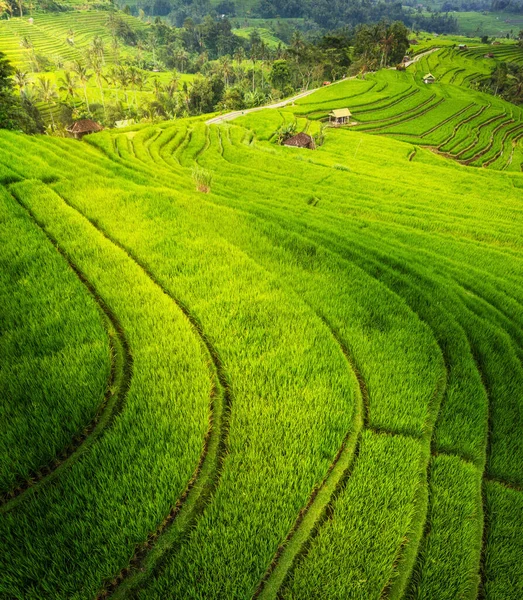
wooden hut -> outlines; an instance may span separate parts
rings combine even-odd
[[[423,81],[426,84],[431,84],[435,83],[436,80],[434,76],[430,73],[429,73],[425,75],[424,74]]]
[[[283,142],[283,145],[291,147],[305,148],[310,149],[315,149],[315,145],[314,140],[311,136],[307,134],[302,132],[289,138]]]
[[[349,123],[352,114],[348,108],[342,109],[335,109],[329,113],[329,122],[335,126],[345,125]]]
[[[468,46],[465,44],[460,44],[459,43],[458,48],[460,51],[464,51],[468,49]]]
[[[86,135],[98,132],[103,130],[103,127],[98,123],[90,119],[83,119],[73,123],[70,127],[67,128],[67,132],[77,139],[82,139]]]

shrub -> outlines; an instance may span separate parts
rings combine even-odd
[[[195,167],[192,172],[193,179],[196,184],[196,189],[200,192],[205,193],[209,193],[211,189],[212,179],[213,178],[212,173],[204,169],[197,167]]]

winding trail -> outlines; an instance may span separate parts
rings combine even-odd
[[[207,125],[218,124],[230,121],[242,116],[267,109],[277,109],[282,108],[314,93],[324,88],[315,88],[313,89],[304,91],[290,98],[271,104],[253,108],[231,112],[211,118],[204,123]],[[330,85],[335,85],[351,79],[355,79],[356,75],[352,77],[348,77],[332,83]]]
[[[99,295],[93,285],[54,238],[37,219],[30,209],[13,193],[8,191],[11,196],[29,216],[31,220],[44,234],[71,268],[97,304],[109,338],[111,357],[111,369],[105,396],[94,418],[60,455],[50,464],[44,467],[9,493],[0,498],[0,514],[6,513],[14,508],[27,497],[55,479],[64,470],[68,468],[84,454],[112,423],[123,407],[132,376],[132,357],[126,336],[117,318]]]

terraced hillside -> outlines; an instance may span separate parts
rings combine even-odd
[[[295,106],[273,119],[272,128],[278,128],[278,119],[289,121],[295,118],[317,121],[327,120],[329,112],[335,108],[350,107],[354,120],[353,131],[377,134],[408,142],[418,147],[423,146],[465,165],[489,167],[504,170],[521,171],[523,164],[523,112],[521,108],[494,96],[478,92],[467,86],[487,74],[481,71],[484,61],[465,57],[457,49],[443,48],[425,56],[405,72],[385,71],[367,75],[364,80],[358,79],[348,80],[297,101]],[[437,78],[434,84],[423,84],[423,76],[430,72]],[[523,56],[523,51],[519,48],[516,57]],[[304,120],[301,126],[307,127]]]
[[[485,97],[450,84],[416,87],[417,75],[389,71],[329,87],[284,110],[261,110],[225,124],[209,126],[197,119],[94,135],[84,142],[0,132],[1,224],[9,244],[1,244],[3,294],[26,288],[39,302],[16,300],[2,304],[8,335],[2,338],[2,410],[17,403],[13,375],[24,364],[22,385],[33,391],[33,354],[62,366],[64,379],[50,371],[45,405],[33,423],[44,440],[55,423],[61,431],[51,448],[35,443],[24,460],[8,461],[2,481],[0,591],[5,598],[390,598],[520,600],[523,588],[523,333],[522,174],[506,163],[476,170],[421,148],[422,140],[461,134],[458,119],[486,119],[506,105],[470,104]],[[349,103],[360,125],[326,132],[325,144],[315,151],[280,147],[268,141],[284,119],[315,115]],[[1,420],[9,439],[17,440],[28,424],[22,418]],[[198,193],[193,179],[201,168],[213,175],[210,194]],[[480,132],[470,165],[490,155],[489,142]],[[78,380],[90,391],[69,423]],[[93,346],[88,360],[76,361],[58,351]],[[497,141],[501,123],[514,127],[516,113],[485,126]],[[19,240],[26,237],[43,267],[34,269]],[[38,344],[49,337],[44,314],[61,336],[53,346]],[[57,290],[75,307],[64,318]],[[81,438],[67,445],[68,428],[76,429]]]
[[[31,44],[36,53],[46,56],[58,64],[81,59],[86,49],[96,36],[100,37],[104,42],[108,50],[104,59],[109,65],[113,62],[110,30],[108,26],[109,12],[105,11],[79,11],[60,13],[45,13],[34,15],[32,24],[26,19],[15,18],[8,21],[0,20],[0,50],[5,53],[9,61],[14,65],[22,69],[27,69],[30,62]],[[119,17],[131,23],[134,28],[146,26],[142,22],[119,12]],[[132,51],[127,47],[127,52]]]

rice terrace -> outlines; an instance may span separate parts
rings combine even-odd
[[[523,32],[513,28],[491,38],[492,19],[520,23],[522,4],[482,3],[489,31],[461,29],[460,2],[450,12],[434,1],[423,7],[355,0],[233,1],[155,0],[136,3],[0,0],[0,599],[397,600],[523,600]]]

